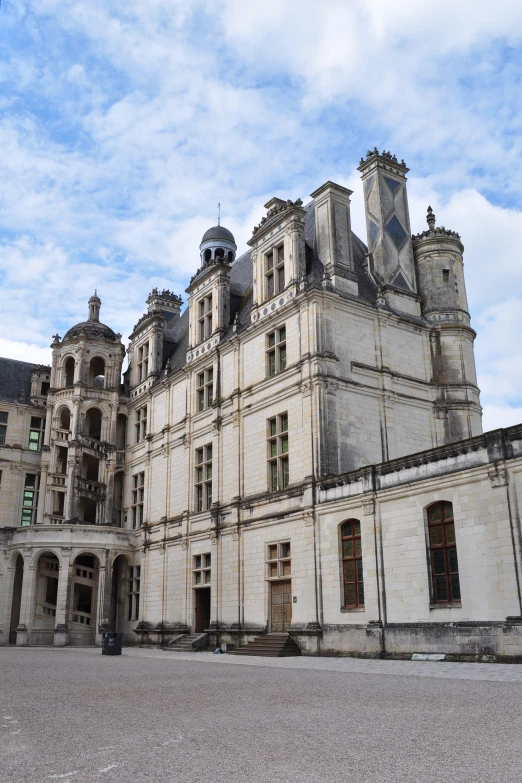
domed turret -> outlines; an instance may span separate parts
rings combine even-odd
[[[110,327],[104,324],[99,321],[99,314],[101,303],[96,291],[89,300],[88,305],[89,307],[88,320],[80,323],[68,330],[63,339],[62,343],[80,337],[86,337],[107,340],[114,342],[120,342],[121,336],[116,334]]]
[[[226,228],[219,224],[208,229],[203,236],[200,246],[201,261],[202,266],[212,260],[220,258],[229,261],[231,264],[235,259],[237,248],[233,234]]]

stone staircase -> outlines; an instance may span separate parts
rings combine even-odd
[[[271,657],[282,657],[297,656],[301,655],[301,650],[293,639],[286,633],[277,633],[272,634],[268,634],[258,637],[251,641],[245,646],[233,650],[228,654],[237,655],[245,655]]]
[[[204,633],[185,633],[176,637],[170,641],[165,649],[177,652],[189,652],[203,650],[208,647],[208,634]]]

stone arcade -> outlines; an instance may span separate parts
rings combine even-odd
[[[314,191],[310,204],[273,198],[249,242],[250,251],[237,258],[235,238],[221,224],[208,230],[201,241],[199,268],[190,281],[186,310],[176,293],[154,289],[130,337],[128,369],[120,376],[125,352],[120,336],[99,321],[100,298],[90,297],[88,319],[53,340],[51,368],[0,359],[0,644],[97,644],[104,629],[122,631],[128,643],[167,644],[192,632],[200,643],[241,645],[268,633],[288,633],[304,652],[352,652],[372,655],[423,652],[507,656],[522,656],[519,500],[522,464],[522,426],[483,434],[463,267],[463,247],[458,233],[437,227],[434,213],[428,208],[428,230],[411,237],[406,188],[407,167],[388,152],[373,150],[361,162],[369,247],[350,231],[350,191],[330,181]]]

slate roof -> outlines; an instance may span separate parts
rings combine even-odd
[[[230,269],[230,329],[224,337],[225,340],[233,333],[232,326],[237,313],[239,314],[238,330],[240,331],[249,325],[252,306],[252,295],[253,273],[249,250],[235,260]],[[167,323],[164,334],[164,342],[163,363],[170,359],[170,373],[175,372],[185,366],[188,341],[189,317],[187,308],[181,316]],[[315,208],[313,200],[305,208],[306,273],[310,284],[321,288],[324,268],[315,251]],[[359,296],[344,294],[340,295],[376,306],[376,287],[366,271],[364,264],[367,252],[367,246],[352,232],[352,243],[355,270],[359,285]],[[223,226],[211,228],[204,236],[203,241],[207,238],[207,234],[219,228],[229,233]]]
[[[14,402],[23,400],[29,403],[31,387],[31,374],[33,370],[40,367],[41,365],[0,357],[0,400]]]
[[[211,240],[226,240],[235,244],[235,240],[233,234],[227,229],[223,226],[219,225],[211,228],[207,230],[203,236],[201,243]]]
[[[84,335],[97,339],[101,338],[116,342],[120,342],[120,339],[110,327],[98,321],[90,320],[79,323],[72,327],[65,335],[62,342],[64,342],[69,339]]]

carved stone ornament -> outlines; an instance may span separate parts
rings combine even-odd
[[[500,487],[507,486],[508,482],[508,476],[506,468],[500,468],[496,466],[488,471],[488,475],[490,479],[492,487]]]
[[[305,526],[313,526],[314,522],[314,515],[312,511],[305,511],[303,515]]]
[[[375,503],[374,499],[369,501],[363,503],[363,513],[365,516],[369,515],[373,515],[375,512]]]

